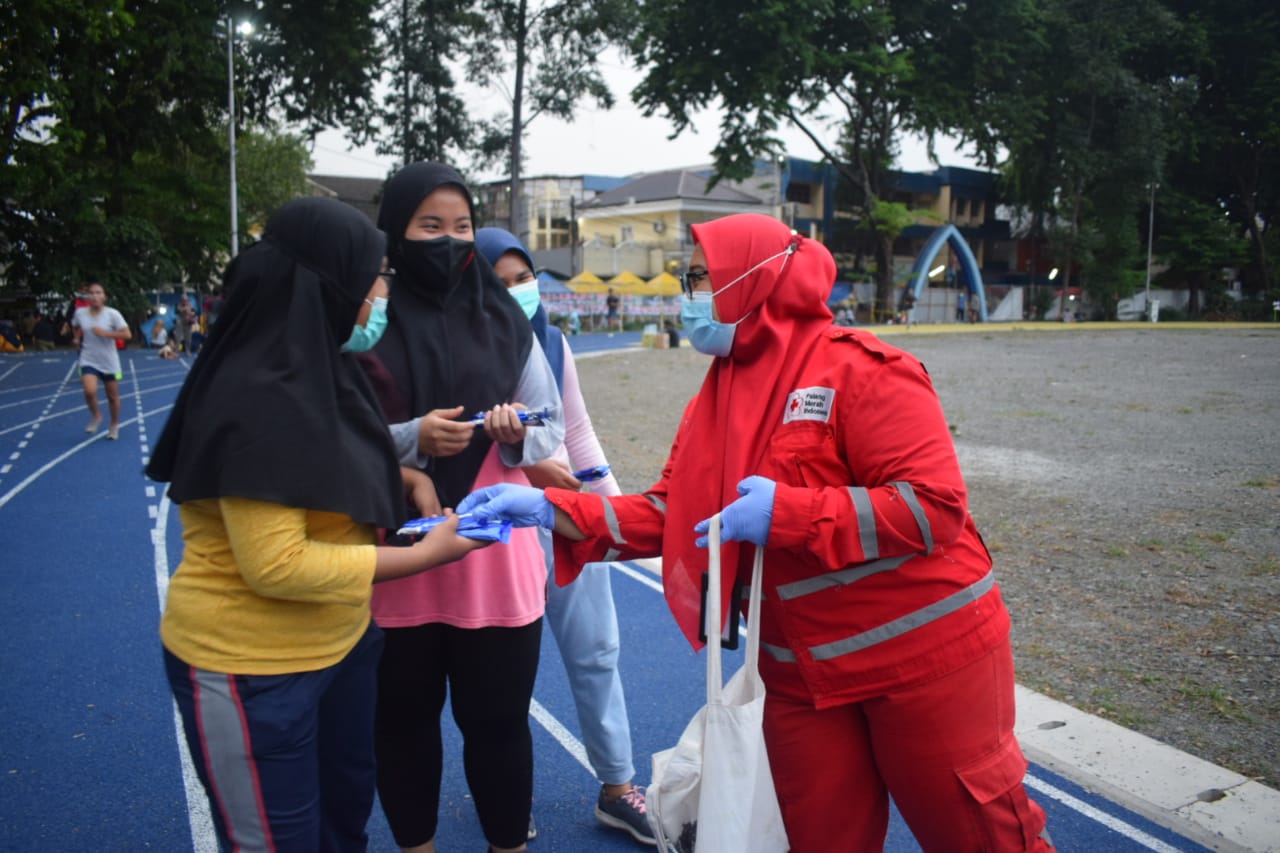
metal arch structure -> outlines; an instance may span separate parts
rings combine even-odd
[[[909,281],[918,303],[928,280],[928,271],[942,248],[945,242],[950,241],[952,248],[959,255],[963,272],[968,285],[967,289],[971,300],[976,299],[978,308],[980,322],[987,322],[987,309],[984,290],[980,285],[982,281],[976,259],[967,243],[955,225],[948,224],[937,228],[927,241],[914,263]]]

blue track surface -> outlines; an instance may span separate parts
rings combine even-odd
[[[123,353],[122,427],[118,443],[84,433],[87,417],[71,352],[0,357],[0,552],[4,633],[0,661],[5,680],[0,699],[0,749],[4,770],[0,788],[0,849],[20,851],[212,850],[200,816],[199,790],[189,806],[172,705],[163,676],[157,628],[162,589],[182,552],[176,514],[141,470],[188,368],[183,361],[162,361],[144,350]],[[637,566],[614,566],[612,578],[623,636],[622,665],[633,729],[639,783],[647,781],[651,752],[670,746],[703,700],[704,661],[682,641],[665,607],[657,580]],[[641,849],[626,837],[604,829],[591,818],[597,784],[575,753],[578,727],[551,632],[544,632],[543,661],[535,694],[535,816],[540,832],[532,851],[633,851]],[[1048,810],[1053,838],[1061,851],[1200,850],[1204,849],[1038,767],[1030,769],[1031,794]],[[438,842],[441,852],[486,849],[459,769],[459,737],[450,730]],[[395,850],[380,813],[374,813],[371,850]],[[896,818],[886,850],[918,849]],[[572,339],[611,347],[632,343],[624,336],[591,335]]]

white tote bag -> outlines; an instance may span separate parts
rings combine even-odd
[[[785,853],[789,847],[773,783],[762,730],[765,688],[758,671],[759,634],[757,625],[761,594],[763,550],[755,550],[744,666],[722,687],[720,605],[720,516],[715,515],[708,530],[710,558],[706,613],[707,657],[707,704],[692,718],[675,747],[652,755],[652,780],[646,792],[649,820],[661,851],[675,850],[679,853]],[[730,618],[738,619],[736,607],[730,610]]]

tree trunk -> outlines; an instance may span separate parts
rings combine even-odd
[[[529,249],[529,232],[523,203],[521,173],[523,125],[523,93],[527,59],[527,0],[519,0],[518,27],[515,42],[515,77],[512,95],[512,121],[510,159],[510,184],[511,230]]]
[[[873,322],[882,318],[894,316],[896,306],[895,280],[892,249],[892,239],[884,235],[876,234],[875,239],[875,255],[877,267],[876,284],[876,304],[873,308]]]

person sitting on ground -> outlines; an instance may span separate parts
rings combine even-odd
[[[151,347],[158,348],[164,348],[169,341],[169,335],[164,322],[162,318],[157,317],[152,325],[149,337],[149,343]]]

